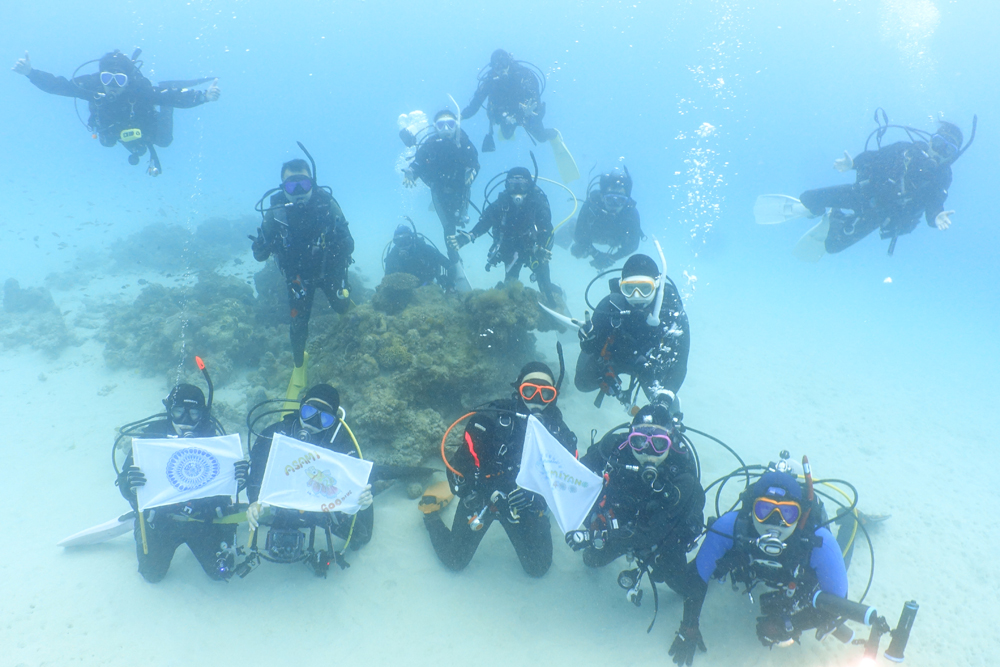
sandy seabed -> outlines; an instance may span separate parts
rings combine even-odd
[[[5,350],[0,360],[6,430],[0,481],[6,499],[4,559],[0,560],[0,665],[113,665],[289,664],[325,661],[404,665],[473,664],[633,665],[669,664],[666,652],[680,618],[681,601],[663,585],[659,617],[651,633],[652,598],[648,591],[640,609],[628,603],[615,581],[625,559],[600,570],[588,570],[556,533],[553,568],[539,581],[525,576],[502,530],[492,528],[467,570],[451,574],[435,558],[415,504],[398,484],[377,497],[375,535],[370,545],[347,556],[353,567],[320,581],[303,565],[264,564],[242,581],[210,582],[186,547],[179,548],[166,580],[150,586],[136,573],[135,544],[130,534],[93,547],[65,551],[54,546],[60,538],[128,511],[113,484],[110,448],[116,426],[155,412],[166,389],[162,379],[106,369],[99,343],[89,340],[52,360],[25,349]],[[794,285],[768,278],[745,284],[734,271],[732,280],[718,279],[688,302],[694,339],[691,367],[682,395],[686,423],[726,440],[749,462],[773,461],[782,448],[810,456],[816,476],[848,478],[860,489],[863,509],[893,516],[875,532],[877,572],[869,599],[895,625],[903,601],[914,598],[922,605],[906,655],[909,665],[990,665],[999,651],[994,603],[1000,577],[990,565],[996,542],[989,524],[977,529],[968,509],[998,507],[998,492],[987,474],[996,468],[997,390],[987,382],[997,358],[976,356],[989,342],[959,328],[945,341],[906,334],[895,347],[872,344],[907,329],[923,312],[880,318],[877,295],[870,312],[844,300],[811,312],[802,304],[821,287],[823,278]],[[805,635],[801,646],[771,652],[759,646],[753,629],[757,608],[727,585],[714,584],[701,619],[708,653],[696,657],[696,665],[854,665],[862,649]],[[561,404],[585,451],[592,427],[602,433],[626,417],[611,401],[598,413],[589,396],[576,395],[569,377]],[[731,456],[697,436],[705,484],[736,467]],[[862,544],[849,573],[855,599],[867,581],[869,558]],[[575,336],[564,336],[570,370],[576,357]],[[836,326],[849,310],[856,319],[849,328]],[[552,335],[541,338],[539,350],[552,348]],[[757,299],[762,292],[775,296],[764,305]],[[62,308],[69,297],[54,294]]]

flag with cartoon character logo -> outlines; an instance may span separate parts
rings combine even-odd
[[[313,445],[278,433],[273,438],[262,482],[258,501],[264,504],[288,509],[315,512],[339,512],[354,515],[359,509],[358,500],[361,492],[368,483],[373,463]]]

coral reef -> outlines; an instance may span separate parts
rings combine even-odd
[[[256,303],[252,289],[237,278],[204,272],[193,287],[168,288],[158,284],[148,284],[133,303],[125,308],[108,309],[108,318],[97,336],[105,345],[105,361],[111,368],[136,368],[149,375],[161,374],[169,369],[182,368],[196,354],[211,360],[213,377],[217,385],[224,385],[237,369],[256,369],[266,346],[266,336],[254,326],[254,309]],[[177,376],[173,371],[171,381]]]
[[[80,341],[66,324],[62,313],[55,303],[48,289],[42,287],[22,288],[17,280],[10,278],[3,285],[3,308],[0,312],[0,343],[5,348],[12,348],[26,345],[55,357],[65,348],[72,345],[79,345]]]
[[[516,283],[501,289],[471,292],[461,295],[446,295],[438,286],[417,287],[416,279],[403,273],[386,276],[370,303],[362,303],[342,317],[327,316],[313,323],[310,345],[310,382],[328,381],[338,387],[351,424],[368,455],[387,463],[412,465],[435,453],[446,426],[469,408],[510,393],[510,384],[523,364],[535,356],[535,336],[529,332],[539,324],[540,312],[536,305],[537,293]],[[272,378],[268,384],[281,384]]]
[[[499,289],[447,295],[436,285],[419,287],[415,278],[404,273],[387,276],[374,293],[362,287],[355,275],[351,281],[352,308],[339,316],[317,295],[310,324],[310,383],[328,382],[340,388],[344,408],[366,456],[385,463],[412,465],[434,454],[446,425],[470,408],[511,392],[511,383],[523,363],[535,357],[535,338],[531,330],[549,323],[536,304],[538,293],[517,283]],[[128,307],[108,308],[109,319],[97,336],[104,341],[106,362],[113,367],[136,367],[149,375],[170,372],[169,383],[184,379],[198,383],[190,359],[198,353],[209,363],[217,388],[247,370],[245,394],[247,408],[268,397],[280,399],[288,382],[292,366],[288,334],[288,307],[283,278],[270,262],[254,276],[257,293],[240,280],[204,271],[194,287],[172,288],[149,284]],[[232,414],[223,414],[228,428],[236,421]]]

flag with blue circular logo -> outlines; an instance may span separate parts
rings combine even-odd
[[[216,496],[229,496],[235,501],[237,490],[234,463],[244,458],[240,436],[236,434],[222,436],[191,438],[139,438],[132,440],[133,461],[143,472],[147,480],[146,484],[137,490],[138,506],[142,510]]]

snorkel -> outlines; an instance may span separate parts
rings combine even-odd
[[[210,415],[214,396],[214,386],[207,370],[206,365],[200,356],[195,356],[195,360],[198,367],[201,371],[206,381],[208,388],[208,396],[206,404],[206,415]]]
[[[455,108],[456,128],[454,136],[454,140],[456,147],[461,148],[461,109],[454,97],[450,94],[447,95]]]
[[[559,362],[559,371],[560,369],[559,377],[555,385],[557,392],[561,389],[561,385],[565,375],[565,365],[562,345],[557,340],[557,354]]]
[[[652,326],[657,326],[661,325],[660,314],[664,297],[665,285],[667,278],[667,268],[665,258],[660,244],[654,236],[653,240],[661,261],[661,274],[658,281],[660,281],[653,311],[647,317],[647,325]]]
[[[302,150],[309,160],[312,168],[312,177],[314,184],[318,183],[317,178],[316,166],[315,162],[313,158],[309,152],[300,141],[296,141],[298,147]]]

